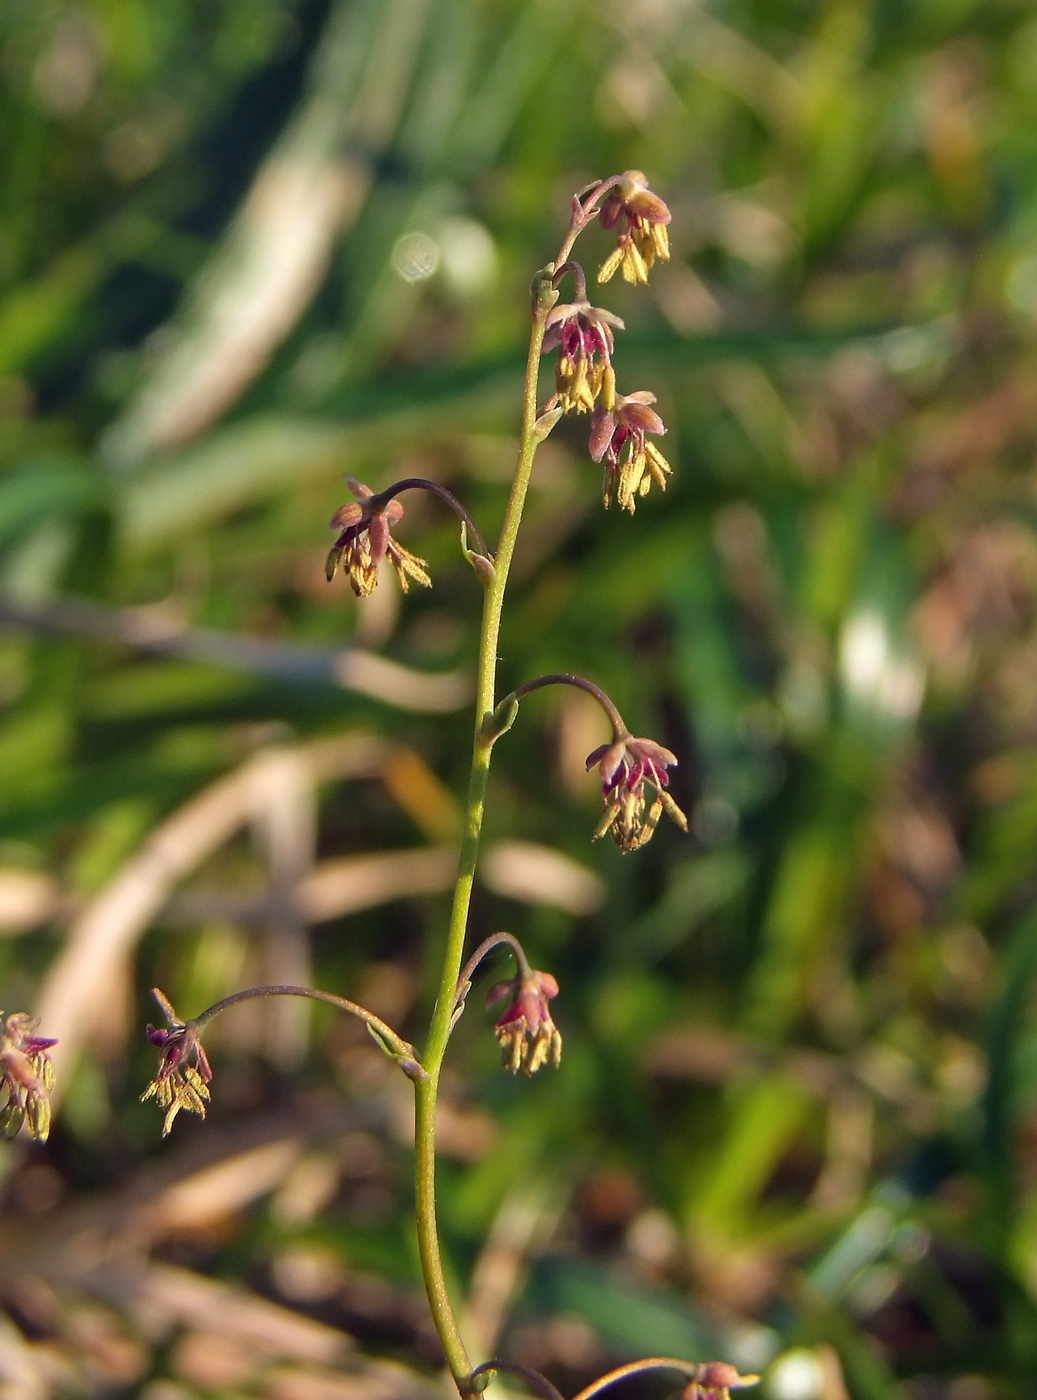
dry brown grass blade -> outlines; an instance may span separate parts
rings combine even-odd
[[[295,896],[309,923],[318,923],[344,916],[398,898],[440,893],[451,888],[456,872],[457,848],[453,844],[431,847],[334,858],[315,865],[303,878]],[[600,906],[602,886],[598,875],[570,858],[537,843],[504,841],[490,845],[477,876],[496,894],[529,904],[556,907],[574,916],[584,916]],[[184,891],[169,902],[160,919],[167,926],[191,925],[211,918],[250,925],[266,918],[266,895],[219,889]]]
[[[315,923],[334,918],[396,898],[438,893],[450,889],[456,874],[457,848],[451,845],[409,851],[349,857],[323,862],[309,872],[300,889],[300,901],[310,921]]]
[[[123,417],[105,435],[104,450],[113,461],[129,464],[192,440],[220,417],[250,384],[297,321],[324,277],[336,239],[359,213],[371,182],[368,164],[342,155],[348,112],[340,101],[341,81],[334,72],[349,63],[342,51],[349,41],[348,6],[339,5],[327,27],[313,65],[314,89],[258,170],[250,190],[220,245],[196,278],[146,383]]]
[[[462,1325],[475,1356],[493,1356],[510,1308],[523,1284],[530,1259],[543,1247],[558,1221],[566,1205],[567,1193],[552,1176],[537,1175],[513,1189],[502,1202],[473,1268]]]
[[[212,1329],[217,1325],[222,1332],[243,1339],[273,1355],[326,1364],[342,1361],[353,1349],[353,1342],[346,1334],[300,1315],[242,1289],[208,1279],[192,1271],[159,1264],[142,1264],[121,1269],[110,1267],[96,1271],[84,1281],[121,1308],[136,1315],[145,1330],[153,1329],[157,1317],[169,1331],[178,1326]]]
[[[298,750],[278,749],[268,752],[252,778],[257,802],[251,825],[268,870],[269,884],[264,907],[261,981],[270,984],[308,986],[314,983],[306,913],[296,895],[301,883],[313,863],[316,849],[318,813],[315,786],[309,766]],[[274,998],[259,1007],[271,1047],[275,1045],[278,1062],[283,1068],[297,1065],[304,1058],[309,1007],[301,998]]]
[[[135,1242],[183,1230],[200,1230],[233,1216],[246,1206],[273,1191],[281,1183],[298,1160],[303,1150],[303,1139],[298,1133],[248,1147],[187,1176],[161,1192],[139,1216],[134,1225]]]
[[[494,893],[529,903],[549,905],[577,917],[595,912],[604,902],[606,895],[605,883],[596,873],[563,853],[539,843],[513,840],[499,841],[486,852],[480,873],[483,881]]]
[[[450,888],[456,873],[457,849],[453,845],[334,858],[318,864],[304,876],[296,891],[296,900],[308,923],[314,924],[337,918],[396,899],[438,893]],[[213,889],[193,889],[174,896],[160,916],[160,922],[167,927],[188,926],[214,919],[245,925],[261,924],[267,917],[267,893],[252,894],[235,890]]]
[[[29,629],[46,633],[69,633],[122,644],[149,654],[183,659],[301,683],[336,684],[401,710],[444,714],[462,707],[473,695],[472,677],[465,671],[426,674],[358,647],[316,648],[202,628],[190,628],[155,609],[121,609],[91,600],[72,596],[41,601],[0,598],[0,626]]]
[[[67,945],[47,973],[38,1009],[41,1022],[59,1042],[52,1052],[57,1076],[55,1099],[60,1099],[84,1041],[104,1021],[106,991],[116,984],[122,963],[163,905],[177,882],[251,818],[263,796],[267,754],[261,753],[190,800],[157,827],[143,845],[73,923]],[[314,781],[373,774],[384,760],[388,746],[366,736],[325,741],[300,749],[300,761],[307,764]]]
[[[38,925],[54,915],[61,906],[60,890],[56,881],[44,872],[15,868],[0,869],[0,936],[18,934]]]
[[[473,694],[472,677],[466,672],[452,672],[427,675],[375,654],[357,648],[338,652],[334,665],[334,676],[340,686],[391,704],[397,708],[422,712],[452,712],[466,703]]]

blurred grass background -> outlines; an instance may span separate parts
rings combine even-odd
[[[356,1028],[296,1006],[241,1007],[213,1028],[214,1102],[208,1123],[180,1119],[168,1144],[140,1094],[152,1071],[147,989],[158,982],[184,1016],[250,982],[307,980],[354,997],[420,1039],[446,906],[467,756],[477,590],[440,508],[410,497],[400,538],[430,562],[436,588],[402,599],[390,577],[362,604],[321,571],[345,470],[378,488],[405,474],[445,481],[493,536],[514,458],[530,275],[556,248],[572,192],[597,175],[641,167],[673,209],[673,260],[643,293],[612,283],[600,300],[628,319],[616,353],[620,387],[658,393],[675,479],[631,518],[604,515],[581,421],[563,424],[540,452],[505,625],[501,684],[564,668],[603,683],[633,726],[674,748],[691,838],[666,828],[636,857],[590,841],[598,803],[582,759],[605,736],[582,694],[537,694],[497,752],[471,939],[508,927],[561,982],[562,1070],[516,1084],[499,1071],[490,1023],[474,995],[451,1049],[442,1123],[444,1245],[475,1349],[539,1367],[569,1392],[612,1362],[665,1351],[763,1371],[767,1400],[996,1400],[1033,1395],[1037,1370],[1037,921],[1037,554],[1034,451],[1037,431],[1037,18],[1023,0],[784,0],[81,0],[8,0],[0,9],[0,997],[6,1011],[35,1007],[60,1043],[61,1109],[49,1144],[6,1149],[0,1273],[0,1393],[14,1400],[70,1395],[385,1400],[433,1395],[438,1384],[409,1215],[407,1086]],[[594,229],[582,252],[592,266],[609,241]]]

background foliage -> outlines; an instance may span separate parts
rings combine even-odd
[[[211,1036],[217,1072],[210,1122],[179,1121],[168,1145],[138,1096],[150,1074],[147,989],[158,981],[183,1015],[250,981],[300,978],[357,997],[417,1038],[445,905],[466,755],[476,587],[436,506],[411,505],[400,537],[431,563],[435,590],[401,599],[391,578],[364,604],[323,581],[324,523],[344,498],[343,470],[379,487],[411,473],[446,481],[492,534],[513,465],[529,276],[556,246],[571,192],[596,175],[638,166],[672,206],[674,258],[637,297],[613,283],[603,299],[628,319],[617,355],[620,388],[657,391],[676,477],[631,519],[603,515],[580,421],[555,432],[537,468],[502,647],[505,684],[558,668],[589,674],[612,693],[634,729],[672,746],[693,836],[665,829],[636,857],[590,843],[597,803],[582,760],[603,736],[580,694],[533,696],[497,753],[473,937],[509,927],[561,981],[562,1070],[517,1085],[502,1075],[477,997],[455,1039],[442,1133],[445,1247],[476,1340],[574,1387],[610,1361],[663,1351],[760,1368],[774,1400],[991,1400],[1030,1394],[1037,1367],[1037,1029],[1033,1014],[1037,737],[1035,434],[1037,20],[1021,0],[790,3],[771,0],[222,0],[7,0],[0,11],[0,924],[4,1009],[38,1006],[61,1043],[62,1110],[47,1148],[7,1150],[0,1371],[5,1394],[257,1395],[282,1400],[429,1394],[437,1356],[419,1292],[407,1188],[407,1088],[355,1030],[297,1008],[235,1011]]]

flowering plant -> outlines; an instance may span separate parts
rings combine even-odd
[[[495,672],[504,599],[536,451],[564,415],[590,414],[589,456],[604,464],[603,500],[631,513],[653,483],[664,491],[671,467],[647,437],[666,433],[651,391],[617,392],[613,355],[621,318],[590,303],[584,269],[570,258],[579,235],[595,220],[617,234],[617,245],[597,273],[605,283],[619,270],[629,283],[645,283],[655,260],[667,260],[669,211],[639,171],[630,171],[590,184],[573,197],[570,221],[558,255],[533,278],[530,334],[519,451],[500,537],[492,554],[462,503],[437,483],[417,478],[399,480],[380,492],[347,477],[354,499],[335,512],[330,525],[339,532],[327,560],[328,580],[342,567],[358,597],[372,593],[385,560],[394,567],[404,590],[410,581],[432,586],[425,564],[392,536],[403,517],[402,493],[419,489],[435,495],[460,518],[462,550],[483,589],[472,758],[460,859],[436,1001],[426,1041],[420,1054],[368,1009],[327,992],[292,986],[253,987],[233,994],[188,1021],[181,1020],[160,991],[155,993],[170,1026],[147,1031],[160,1054],[159,1070],[144,1094],[165,1111],[164,1134],[181,1110],[205,1116],[213,1073],[200,1039],[204,1026],[225,1007],[248,998],[291,995],[327,1002],[363,1020],[377,1042],[415,1085],[415,1223],[425,1287],[443,1352],[459,1396],[476,1395],[499,1370],[516,1375],[545,1400],[562,1400],[548,1379],[520,1365],[494,1359],[473,1366],[451,1302],[441,1260],[436,1211],[436,1102],[445,1051],[479,965],[495,948],[508,947],[516,963],[515,975],[490,989],[488,1004],[505,1003],[495,1027],[506,1069],[528,1075],[561,1059],[562,1039],[547,1004],[560,992],[554,975],[532,968],[519,941],[508,932],[491,935],[462,966],[490,765],[495,743],[513,726],[522,698],[545,685],[572,685],[595,697],[612,725],[612,740],[589,755],[586,766],[600,768],[604,808],[595,836],[610,834],[623,852],[635,851],[650,839],[663,813],[685,831],[686,817],[668,792],[668,771],[678,760],[655,740],[633,737],[613,702],[593,681],[563,673],[535,677],[498,701]],[[729,1392],[755,1382],[726,1363],[651,1358],[606,1374],[580,1393],[583,1400],[638,1370],[666,1369],[683,1376],[686,1400],[728,1400]],[[541,406],[537,386],[542,356],[557,350],[554,393]],[[560,287],[569,278],[574,288],[572,301],[560,302]]]

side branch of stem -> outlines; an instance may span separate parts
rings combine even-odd
[[[520,700],[526,695],[538,689],[553,685],[568,685],[583,690],[594,698],[604,711],[613,726],[614,738],[618,740],[629,736],[629,732],[617,708],[609,696],[593,682],[574,674],[566,673],[553,673],[536,678],[517,687],[513,694],[515,701]]]
[[[185,1024],[200,1032],[211,1019],[234,1004],[253,999],[280,996],[297,996],[331,1005],[361,1019],[391,1051],[396,1058],[411,1061],[417,1066],[414,1048],[400,1037],[380,1018],[362,1006],[331,993],[307,987],[287,985],[270,985],[245,989],[225,997]]]

